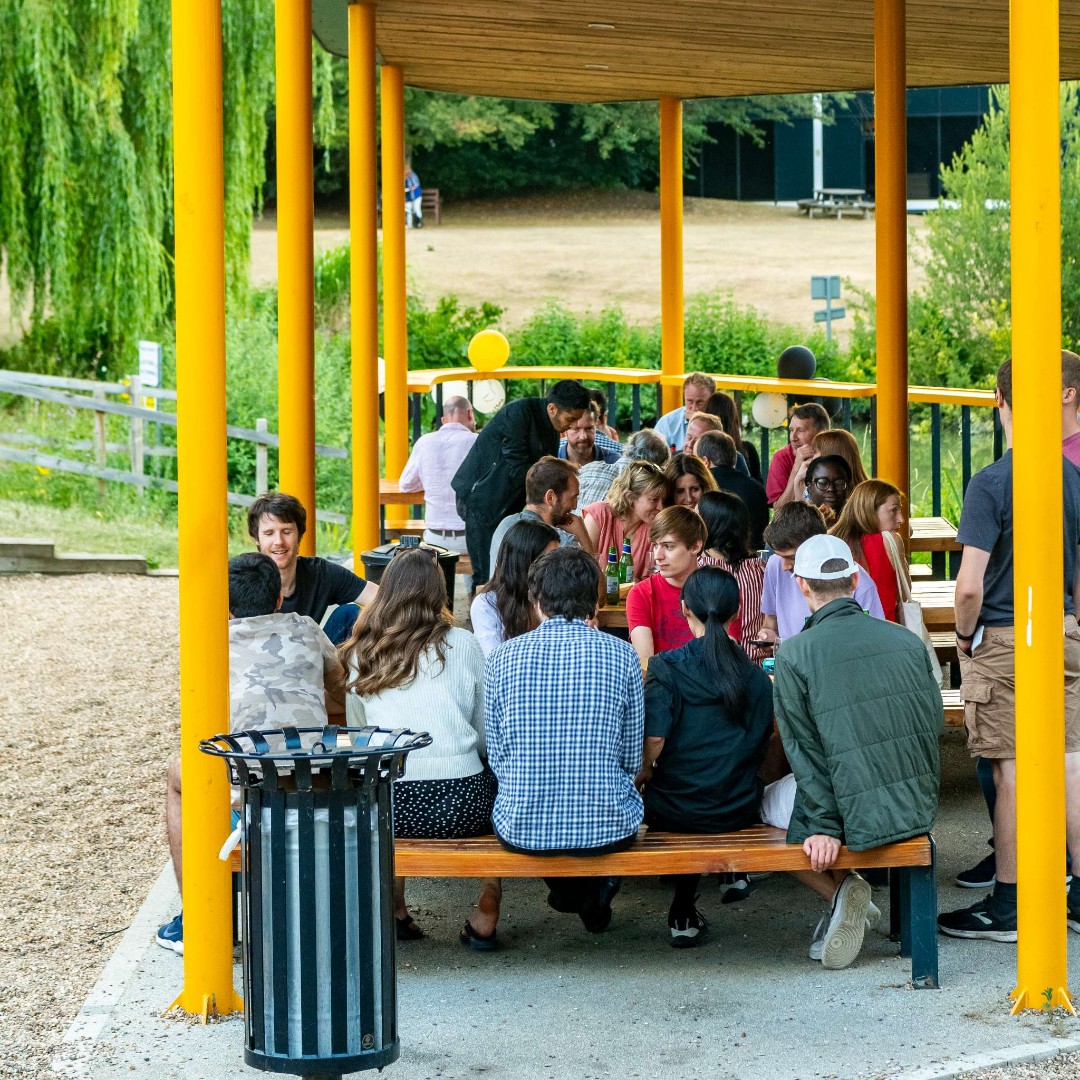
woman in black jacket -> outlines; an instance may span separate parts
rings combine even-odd
[[[692,573],[682,588],[682,608],[695,638],[682,648],[655,655],[650,661],[645,684],[645,735],[642,771],[638,778],[645,800],[645,820],[650,828],[674,832],[719,833],[735,831],[757,824],[763,787],[758,775],[773,728],[772,685],[767,675],[748,659],[742,648],[728,636],[727,626],[740,608],[737,580],[725,570],[708,566]],[[700,944],[708,925],[695,906],[700,875],[677,875],[668,921],[673,947],[688,947]]]

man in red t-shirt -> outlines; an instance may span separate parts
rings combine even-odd
[[[696,568],[706,540],[706,529],[701,517],[687,506],[673,506],[662,511],[654,520],[649,533],[658,572],[637,583],[627,594],[626,608],[630,639],[644,668],[652,654],[681,647],[691,641],[692,633],[681,609],[681,589],[686,579]]]
[[[813,403],[796,406],[791,412],[789,419],[789,444],[781,448],[772,456],[766,482],[766,493],[769,504],[777,509],[787,502],[799,500],[803,494],[795,489],[795,479],[801,464],[814,456],[813,438],[820,431],[828,430],[830,423],[827,412],[821,405]]]

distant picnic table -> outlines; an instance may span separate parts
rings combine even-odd
[[[865,189],[846,188],[824,188],[815,190],[813,198],[798,200],[797,205],[800,212],[810,218],[816,216],[834,216],[839,219],[845,216],[857,216],[865,218],[874,208],[874,201],[865,199],[866,193]]]

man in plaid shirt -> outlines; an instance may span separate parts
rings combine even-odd
[[[544,621],[536,630],[505,642],[491,653],[485,675],[485,732],[490,765],[500,782],[492,820],[501,842],[511,850],[536,855],[596,855],[624,849],[633,843],[643,817],[643,803],[632,782],[641,762],[644,711],[641,667],[632,646],[589,625],[595,614],[602,579],[595,558],[579,548],[567,546],[541,556],[529,570],[529,592]],[[610,902],[619,886],[618,877],[545,878],[550,891],[548,902],[555,910],[578,913],[589,932],[602,932],[611,920]]]

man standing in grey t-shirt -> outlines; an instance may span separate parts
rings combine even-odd
[[[971,755],[991,762],[996,795],[993,812],[996,865],[993,893],[970,907],[940,915],[939,929],[950,936],[1008,942],[1017,941],[1016,866],[1015,657],[1014,653],[1012,399],[1011,361],[1005,362],[997,373],[997,403],[1007,446],[1006,455],[971,478],[965,497],[957,539],[965,546],[955,596],[957,646],[961,669],[967,739]],[[1063,479],[1064,569],[1062,584],[1064,655],[1066,814],[1067,845],[1075,866],[1080,866],[1080,632],[1075,615],[1080,601],[1080,471],[1063,457],[1060,464]],[[1080,874],[1068,891],[1068,926],[1080,933]]]
[[[574,463],[547,454],[538,460],[529,470],[526,476],[526,505],[525,510],[502,518],[493,535],[490,552],[490,567],[494,568],[503,538],[512,526],[522,519],[538,519],[558,529],[561,545],[576,544],[591,554],[594,550],[581,518],[574,512],[578,504],[579,484],[577,473],[579,468]]]

